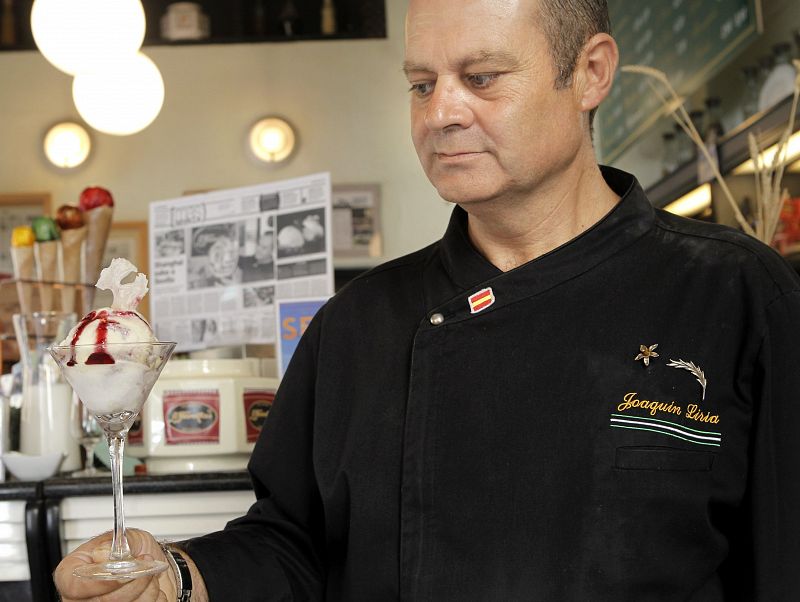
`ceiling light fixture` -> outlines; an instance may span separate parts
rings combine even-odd
[[[164,100],[164,82],[158,67],[143,53],[138,53],[117,61],[77,75],[73,82],[73,100],[82,118],[93,128],[105,133],[122,136],[136,133],[147,127],[158,116]]]
[[[135,54],[142,45],[146,29],[145,14],[140,0],[35,0],[31,10],[31,28],[36,45],[47,60],[60,70],[73,75],[101,64],[113,63],[120,57]]]

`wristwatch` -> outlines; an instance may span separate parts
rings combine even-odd
[[[176,577],[177,602],[191,602],[192,582],[190,570],[186,561],[180,552],[162,543],[161,546],[168,563],[169,563]]]

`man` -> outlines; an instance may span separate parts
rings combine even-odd
[[[412,134],[422,165],[442,197],[458,205],[442,241],[378,268],[351,283],[319,312],[297,349],[250,465],[258,501],[247,515],[215,534],[182,543],[180,553],[190,566],[195,600],[490,600],[645,601],[793,600],[800,591],[800,445],[798,441],[800,374],[792,352],[800,334],[800,282],[770,249],[732,230],[690,222],[653,209],[632,176],[596,165],[591,140],[591,114],[610,89],[618,58],[603,0],[410,0],[405,69],[411,86]],[[175,600],[175,572],[118,585],[82,582],[70,577],[73,567],[89,561],[102,539],[87,543],[62,562],[55,579],[66,601],[115,590],[114,600]],[[149,534],[131,533],[133,553],[164,558]]]

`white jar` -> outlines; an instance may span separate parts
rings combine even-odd
[[[200,5],[195,2],[174,2],[168,6],[166,13],[161,17],[161,38],[172,41],[205,39],[209,37],[210,30],[209,17],[204,14]]]
[[[146,458],[148,473],[156,474],[244,469],[271,406],[278,384],[278,379],[259,376],[259,359],[194,359],[190,360],[171,360],[165,367],[154,387],[143,409],[141,427],[141,445],[136,444],[136,432],[129,447],[133,455]]]

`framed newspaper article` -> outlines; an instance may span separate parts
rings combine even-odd
[[[139,272],[146,272],[148,268],[148,231],[147,223],[143,221],[122,221],[112,223],[107,242],[102,264],[104,267],[109,265],[112,259],[122,257],[127,259],[137,266]],[[145,295],[137,310],[149,319],[149,295]],[[103,295],[108,295],[108,301],[106,305],[110,305],[112,300],[109,291],[97,291],[95,299],[99,298]]]
[[[333,233],[334,253],[335,257],[380,257],[382,253],[382,241],[380,221],[380,186],[375,184],[333,185],[332,193],[333,215]]]
[[[329,297],[333,292],[330,175],[323,173],[300,178],[234,189],[218,190],[150,203],[150,232],[151,318],[158,339],[178,341],[178,350],[189,351],[218,346],[253,344],[276,344],[276,309],[278,301],[314,297]]]
[[[0,194],[0,275],[12,276],[13,270],[10,251],[11,233],[16,226],[30,225],[35,217],[51,216],[51,198],[49,193],[36,193]]]

